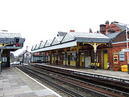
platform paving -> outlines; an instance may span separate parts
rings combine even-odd
[[[122,79],[129,80],[129,76],[128,72],[116,71],[109,70],[97,69],[98,70],[84,68],[83,69],[77,68],[64,67],[57,65],[58,66],[53,65],[49,65],[44,63],[38,65],[44,65],[53,67],[65,69],[73,71],[75,71],[79,72],[77,71],[81,72],[93,74],[98,74],[99,75],[111,77],[116,78]]]
[[[31,78],[27,75],[15,67],[10,67],[12,68],[4,69],[0,75],[0,97],[61,97],[60,95],[56,93],[52,90],[43,85],[35,80],[36,79]]]
[[[96,69],[98,70],[90,69],[77,69],[75,70],[87,73],[96,74],[105,76],[117,78],[122,79],[129,80],[129,74],[126,72],[116,71],[108,70]]]

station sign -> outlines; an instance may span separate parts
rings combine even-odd
[[[129,49],[124,49],[120,52],[129,52]]]

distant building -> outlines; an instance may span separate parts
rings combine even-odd
[[[23,54],[22,52],[18,57],[18,60],[22,63],[20,64],[25,63],[27,64],[30,63],[31,57],[31,52],[30,52],[26,50],[24,52],[23,50]]]

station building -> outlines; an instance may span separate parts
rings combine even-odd
[[[101,24],[100,27],[100,32],[92,33],[94,32],[76,32],[73,30],[72,30],[69,32],[58,32],[57,36],[52,39],[53,40],[48,40],[44,42],[43,41],[36,45],[32,47],[32,56],[31,61],[34,62],[40,62],[40,63],[44,62],[52,65],[61,65],[74,67],[81,68],[91,68],[95,66],[102,69],[106,69],[119,70],[121,66],[122,65],[126,65],[127,63],[127,53],[124,52],[124,48],[125,50],[127,46],[126,35],[127,37],[125,30],[126,26],[117,22],[112,22],[110,25],[108,21],[104,24]]]
[[[25,40],[26,39],[22,38],[20,33],[10,33],[3,31],[5,32],[1,31],[3,32],[0,32],[0,68],[3,67],[1,68],[6,67],[10,67],[10,53],[11,51],[15,51],[22,48]]]

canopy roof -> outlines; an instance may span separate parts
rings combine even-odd
[[[34,52],[45,51],[57,49],[61,48],[65,48],[75,46],[77,46],[77,42],[85,42],[89,43],[93,42],[100,43],[107,43],[111,40],[110,39],[109,37],[104,35],[100,33],[94,33],[78,32],[66,32],[68,33],[64,32],[59,32],[61,33],[57,33],[59,34],[51,40],[46,40],[46,42],[44,42],[40,45],[43,45],[39,47],[40,46],[37,46],[41,44],[36,44],[36,47],[34,48],[32,48],[32,53]],[[38,47],[40,48],[37,48]]]
[[[11,33],[5,32],[7,33],[0,32],[0,38],[10,38],[21,37],[21,34],[19,33]]]
[[[22,43],[26,40],[20,36],[22,35],[19,33],[11,33],[5,32],[7,33],[0,32],[0,43],[14,43],[14,42],[16,38],[19,38],[19,42]]]
[[[111,39],[107,36],[103,34],[99,33],[95,33],[79,32],[69,32],[65,33],[62,32],[58,33],[57,37],[54,37],[53,40],[47,40],[46,43],[42,43],[45,45],[41,47],[43,48],[36,48],[32,49],[32,53],[34,52],[45,51],[52,50],[56,49],[69,47],[76,46],[77,44],[77,42],[85,42],[89,43],[93,42],[100,43],[108,43],[110,40]]]
[[[8,32],[0,32],[0,49],[19,49],[20,48],[23,47],[23,44],[25,40],[25,38],[22,38],[20,33],[8,33]],[[18,43],[18,44],[17,43]],[[17,44],[17,45],[16,45]]]

